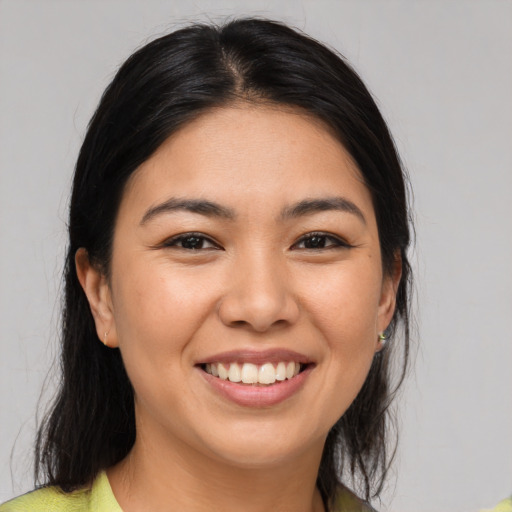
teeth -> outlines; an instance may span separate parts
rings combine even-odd
[[[218,370],[218,375],[220,379],[227,380],[228,378],[228,371],[222,363],[219,363],[217,368]],[[215,366],[213,363],[211,366]]]
[[[228,375],[228,379],[232,382],[239,382],[243,379],[241,379],[241,375],[240,366],[236,363],[232,363],[229,368]]]
[[[277,381],[282,381],[292,378],[300,373],[300,364],[293,362],[280,362],[275,365],[269,362],[260,366],[250,363],[242,363],[244,364],[234,363],[227,364],[221,363],[209,363],[205,365],[205,371],[210,374],[223,380],[228,380],[235,383],[242,382],[245,384],[261,384],[268,385],[273,384]]]
[[[284,381],[286,378],[286,363],[282,362],[279,362],[276,368],[276,380],[280,381]],[[213,365],[211,366],[216,366],[214,365]]]
[[[259,383],[266,384],[273,384],[276,380],[275,370],[274,366],[270,363],[266,363],[260,367],[258,374],[258,379]]]
[[[291,362],[286,365],[286,377],[287,379],[291,379],[293,376],[295,372],[295,364],[292,362]]]
[[[258,368],[256,365],[249,363],[245,363],[242,367],[241,375],[243,383],[248,384],[258,383]]]

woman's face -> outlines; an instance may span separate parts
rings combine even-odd
[[[245,467],[269,466],[309,451],[320,453],[327,433],[354,400],[365,379],[379,344],[378,335],[388,324],[393,314],[396,281],[383,275],[376,220],[370,194],[349,154],[321,123],[296,111],[267,107],[243,105],[209,111],[170,137],[132,176],[124,192],[115,229],[110,281],[99,277],[98,302],[91,302],[100,338],[108,331],[108,345],[119,347],[135,392],[138,441],[168,443],[187,454]]]

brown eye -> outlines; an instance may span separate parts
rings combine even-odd
[[[219,246],[211,240],[203,235],[199,234],[191,233],[193,234],[186,234],[177,236],[171,239],[163,244],[167,247],[174,247],[187,250],[193,251],[213,249],[219,249]]]
[[[302,237],[292,248],[293,249],[320,250],[325,249],[346,248],[351,246],[336,236],[323,233],[312,233]]]
[[[181,246],[186,249],[194,249],[192,250],[202,249],[204,245],[204,238],[199,237],[195,236],[189,236],[191,237],[183,238],[181,241]]]
[[[326,236],[322,236],[314,235],[304,240],[304,246],[306,249],[310,249],[325,248],[327,243],[328,243],[327,238]]]

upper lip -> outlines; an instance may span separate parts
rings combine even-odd
[[[198,365],[210,363],[251,363],[257,365],[262,365],[266,363],[293,362],[304,364],[309,364],[314,362],[311,358],[303,354],[287,349],[268,349],[261,351],[248,349],[246,350],[235,350],[223,352],[209,356],[197,362]]]

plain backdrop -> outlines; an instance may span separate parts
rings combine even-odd
[[[73,165],[87,124],[100,95],[120,63],[139,45],[190,20],[219,20],[226,16],[255,14],[283,20],[338,49],[353,63],[375,95],[397,141],[413,185],[417,243],[412,255],[417,283],[415,303],[417,327],[413,342],[418,347],[414,370],[401,396],[402,438],[394,472],[380,509],[398,512],[467,512],[490,506],[512,493],[512,2],[504,0],[399,0],[207,1],[173,0],[115,1],[2,0],[0,10],[0,501],[32,488],[31,455],[37,405],[43,383],[57,351],[57,332],[68,195]],[[50,378],[42,403],[46,403],[53,389]]]

